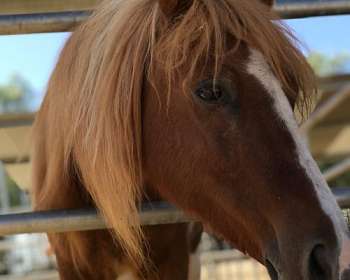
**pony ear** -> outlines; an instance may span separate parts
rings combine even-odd
[[[186,11],[192,4],[192,0],[158,0],[159,6],[162,12],[169,18],[173,18]]]
[[[258,0],[261,2],[271,8],[272,8],[275,2],[275,0]]]

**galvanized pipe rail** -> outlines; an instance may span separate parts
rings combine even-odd
[[[28,14],[51,13],[60,12],[86,11],[92,11],[97,5],[104,0],[0,0],[0,15]]]
[[[13,214],[0,215],[0,236],[27,233],[40,233],[44,232],[53,233],[58,233],[76,231],[84,231],[105,229],[107,226],[101,215],[97,213],[95,209],[80,209],[78,210],[59,210]],[[146,226],[164,224],[186,223],[194,220],[185,215],[183,212],[164,202],[158,203],[144,204],[140,212],[140,216],[141,224]],[[346,208],[350,208],[350,188],[335,189],[335,195],[342,206]],[[344,214],[350,227],[350,209],[343,209]]]
[[[331,2],[327,2],[307,3],[309,2],[292,4],[276,5],[275,9],[278,14],[283,18],[289,19],[294,18],[299,18],[321,16],[339,15],[346,14],[350,13],[350,1],[333,1]]]
[[[71,31],[77,26],[87,19],[91,12],[85,11],[78,11],[74,12],[61,12],[53,13],[31,14],[9,15],[4,15],[0,16],[0,35],[28,34],[35,33],[64,32]]]
[[[41,232],[55,233],[75,231],[84,231],[104,229],[107,227],[101,215],[94,209],[79,209],[77,210],[58,210],[12,214],[0,215],[0,236],[27,233],[43,233]],[[158,203],[144,204],[140,212],[140,220],[142,225],[148,225],[185,223],[191,221],[183,212],[164,202]]]
[[[23,14],[22,9],[17,13],[10,14],[0,15],[0,35],[22,34],[54,32],[63,32],[72,31],[76,26],[80,24],[91,14],[91,10],[84,9],[79,11],[63,11],[40,13]],[[337,2],[294,4],[290,4],[276,5],[274,9],[279,13],[281,17],[285,19],[318,16],[348,14],[350,13],[350,1],[335,1]]]

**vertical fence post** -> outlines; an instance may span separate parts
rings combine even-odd
[[[6,178],[4,166],[2,162],[0,162],[0,193],[1,211],[2,213],[6,213],[9,212],[10,207],[9,194],[6,182]]]

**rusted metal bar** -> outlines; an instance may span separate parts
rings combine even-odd
[[[85,11],[89,11],[93,10],[96,5],[103,0],[0,0],[0,14],[3,15],[26,14],[34,14],[56,12],[62,12]]]
[[[318,86],[322,91],[331,92],[337,91],[342,88],[347,84],[350,84],[350,74],[346,73],[342,74],[338,74],[321,77],[318,77]]]
[[[26,14],[30,14],[63,12],[84,11],[92,11],[103,0],[1,0],[0,11],[0,15]],[[291,2],[287,4],[276,5],[275,9],[282,17],[289,18],[321,15],[328,14],[341,14],[350,12],[350,6],[349,1],[339,0],[340,1],[324,2],[313,2],[295,3]]]
[[[18,127],[23,126],[28,126],[32,125],[35,118],[35,114],[33,113],[18,113],[20,114],[14,113],[10,113],[12,114],[0,114],[0,128]]]
[[[44,232],[53,233],[57,233],[75,231],[85,231],[103,229],[107,227],[102,217],[94,209],[82,209],[78,210],[59,210],[40,212],[33,212],[16,214],[0,215],[0,236],[27,233],[40,233]],[[184,223],[192,221],[183,212],[173,207],[166,203],[156,203],[158,204],[145,205],[140,212],[141,225],[149,225]],[[350,197],[350,189],[347,189],[338,194],[338,198],[344,199],[346,196],[346,202],[343,201],[344,207],[350,208]],[[349,217],[350,215],[350,209],[344,209],[344,216]]]
[[[78,11],[70,11],[66,9],[57,10],[55,13],[53,9],[45,9],[51,12],[48,13],[39,13],[23,14],[22,9],[16,13],[14,9],[12,15],[0,15],[0,34],[4,35],[37,33],[56,32],[63,32],[72,31],[75,27],[81,23],[90,15],[92,10],[89,10],[90,4],[82,10]],[[337,1],[335,2],[323,2],[299,4],[290,4],[276,5],[274,9],[280,14],[282,18],[294,18],[329,15],[350,14],[350,1]]]

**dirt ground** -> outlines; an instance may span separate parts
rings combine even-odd
[[[249,260],[243,260],[241,261],[229,261],[225,262],[208,264],[202,265],[201,274],[201,280],[269,280],[269,278],[265,268],[259,264],[253,261]]]

